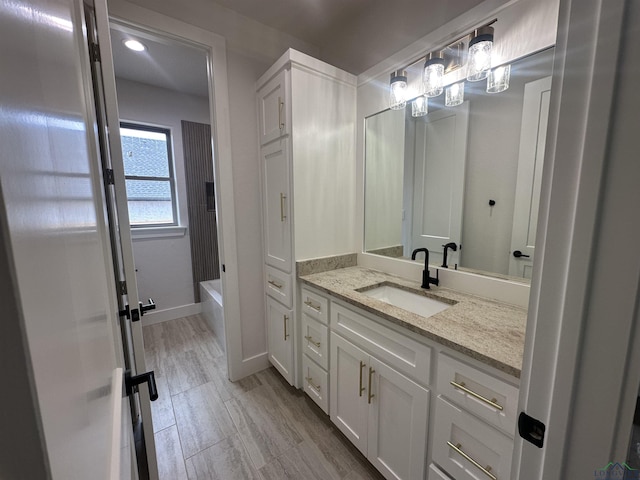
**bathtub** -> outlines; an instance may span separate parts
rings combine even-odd
[[[202,314],[213,331],[218,340],[220,346],[224,351],[226,348],[224,322],[224,318],[221,279],[200,282],[200,299],[202,310]]]

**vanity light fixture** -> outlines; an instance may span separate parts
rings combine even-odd
[[[421,95],[412,101],[412,117],[421,117],[427,115],[428,111],[428,99],[425,95]]]
[[[464,99],[464,81],[450,85],[446,88],[445,99],[445,106],[450,107],[457,106],[463,103]]]
[[[489,72],[487,80],[487,87],[486,91],[489,93],[497,93],[505,91],[509,88],[510,75],[511,65],[509,64],[494,68]]]
[[[442,94],[443,90],[443,79],[445,67],[443,52],[439,50],[439,52],[429,54],[425,63],[423,73],[424,94],[428,97],[436,97]]]
[[[146,50],[146,46],[137,40],[133,39],[125,39],[127,40],[123,40],[124,45],[129,49],[137,52],[141,52]]]
[[[403,70],[391,72],[389,105],[390,109],[395,110],[406,108],[407,78],[407,72]]]
[[[472,35],[469,44],[467,70],[467,81],[478,81],[486,78],[491,67],[491,57],[494,34],[494,29],[490,26],[485,26],[475,30]]]

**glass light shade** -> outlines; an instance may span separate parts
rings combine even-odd
[[[389,105],[391,110],[398,110],[406,107],[407,89],[407,81],[406,72],[395,72],[391,74]]]
[[[464,82],[460,82],[453,84],[446,88],[445,99],[445,106],[450,107],[456,106],[462,104],[464,100]]]
[[[427,115],[428,111],[428,101],[427,97],[423,95],[413,100],[412,105],[412,117],[421,117]]]
[[[436,58],[427,61],[425,65],[423,74],[424,94],[428,97],[435,97],[440,95],[443,91],[444,61],[438,58]]]
[[[472,81],[478,81],[486,78],[491,66],[491,55],[493,42],[488,40],[476,43],[469,47],[467,74],[467,80]]]
[[[506,65],[495,68],[488,73],[487,86],[486,92],[490,93],[497,93],[505,91],[509,88],[510,74],[511,65]]]

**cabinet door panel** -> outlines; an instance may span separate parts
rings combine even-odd
[[[415,383],[378,360],[370,357],[370,367],[376,372],[372,376],[372,385],[368,385],[373,396],[369,409],[368,442],[368,458],[388,479],[424,479],[426,463],[426,450],[429,398],[429,391]]]
[[[263,165],[263,192],[265,243],[265,259],[266,263],[287,273],[291,273],[292,258],[291,219],[289,179],[289,162],[288,139],[282,139],[262,148],[261,153]]]
[[[368,424],[367,383],[368,362],[369,355],[338,335],[332,332],[331,336],[330,407],[330,416],[332,421],[345,436],[365,455],[367,454],[367,428]]]
[[[268,339],[269,355],[269,360],[290,384],[293,384],[293,329],[292,312],[281,305],[276,301],[267,296]]]
[[[289,133],[290,130],[287,115],[287,89],[288,72],[285,69],[258,91],[258,98],[260,137],[260,144],[263,145],[280,137]]]

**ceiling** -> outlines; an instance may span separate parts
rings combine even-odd
[[[190,94],[206,97],[208,93],[207,61],[205,53],[196,48],[178,43],[161,37],[142,34],[129,28],[124,28],[112,25],[111,34],[115,73],[116,77]],[[142,42],[148,48],[143,52],[135,52],[125,47],[123,41],[130,38],[134,38]]]
[[[244,0],[162,0],[162,4],[186,10],[190,7],[211,5],[220,13],[228,12],[287,34],[317,48],[317,56],[322,60],[357,75],[361,73],[480,3],[482,0]],[[207,95],[206,63],[204,53],[192,47],[159,38],[137,36],[147,47],[147,51],[141,53],[131,52],[121,42],[135,32],[130,29],[116,25],[111,30],[116,76],[122,78],[203,96]]]

